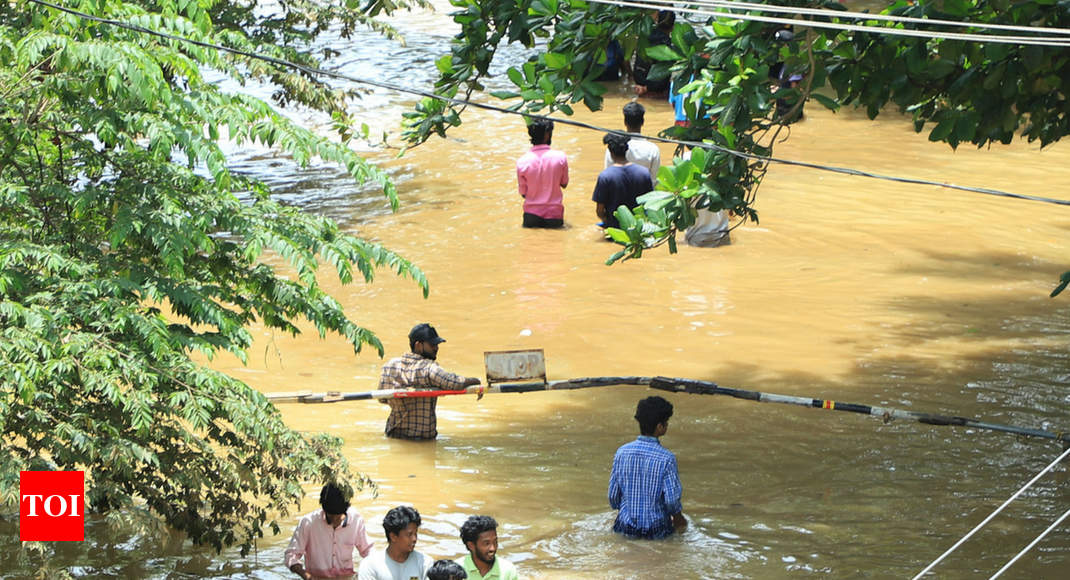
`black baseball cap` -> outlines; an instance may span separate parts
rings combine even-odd
[[[435,345],[445,342],[445,339],[440,337],[434,327],[427,323],[422,323],[413,327],[409,334],[409,340],[411,345],[417,342],[423,342]]]

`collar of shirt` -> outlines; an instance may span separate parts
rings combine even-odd
[[[637,437],[637,441],[641,441],[655,444],[660,445],[660,441],[658,438],[651,436],[641,435]]]
[[[473,580],[479,579],[486,580],[500,578],[500,574],[499,559],[496,557],[492,566],[485,575],[481,575],[470,552],[465,558],[462,566],[468,574],[468,579]]]

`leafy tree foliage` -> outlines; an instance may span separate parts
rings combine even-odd
[[[301,482],[342,478],[361,486],[366,480],[350,474],[337,437],[293,432],[263,395],[235,379],[196,364],[190,355],[227,351],[244,358],[253,322],[294,334],[305,320],[322,335],[339,334],[358,351],[365,345],[384,352],[376,335],[351,320],[317,280],[322,262],[331,265],[341,281],[370,280],[380,267],[412,279],[428,293],[422,271],[391,251],[341,232],[335,223],[274,203],[264,185],[230,170],[218,142],[221,137],[277,148],[303,165],[316,157],[343,165],[356,181],[380,183],[392,205],[398,202],[388,177],[348,148],[348,132],[334,141],[318,136],[280,116],[270,104],[243,94],[232,94],[205,80],[203,70],[217,70],[242,83],[255,78],[279,85],[278,101],[294,102],[331,113],[341,129],[353,125],[344,110],[346,94],[278,66],[87,20],[29,2],[0,2],[0,439],[0,499],[9,509],[17,504],[20,470],[85,470],[88,510],[121,519],[148,513],[215,549],[238,543],[245,550],[304,496]],[[72,9],[168,33],[312,64],[319,58],[300,48],[333,23],[346,35],[371,27],[391,33],[371,17],[408,4],[389,1],[292,0],[267,13],[251,0],[83,0],[69,3]],[[283,256],[296,274],[286,276],[264,262],[265,251]]]
[[[928,130],[928,139],[952,145],[1008,143],[1018,134],[1046,146],[1070,132],[1070,105],[1066,99],[1070,65],[1066,48],[907,37],[806,27],[806,20],[840,21],[830,15],[797,17],[791,37],[777,33],[784,25],[734,19],[711,19],[700,23],[679,17],[671,33],[672,45],[647,46],[653,22],[649,11],[571,0],[451,0],[461,31],[448,54],[439,61],[438,90],[447,95],[478,90],[501,42],[546,48],[507,75],[517,89],[493,93],[501,99],[519,99],[513,108],[532,113],[571,112],[576,102],[597,110],[605,89],[595,81],[611,39],[657,63],[650,72],[652,79],[669,75],[684,96],[690,127],[671,127],[662,135],[707,144],[708,154],[661,169],[658,187],[631,216],[616,215],[622,227],[608,234],[624,248],[607,261],[640,257],[643,250],[667,242],[672,252],[675,233],[693,224],[697,211],[726,209],[746,219],[758,220],[752,201],[768,165],[762,160],[809,99],[832,109],[845,105],[864,107],[871,119],[891,107],[912,114],[916,131]],[[1070,8],[1065,0],[947,0],[940,2],[894,2],[883,13],[908,17],[1064,28],[1070,25]],[[410,138],[416,142],[459,122],[458,111],[439,105],[431,115],[421,109],[409,115]],[[841,4],[828,0],[785,0],[776,5],[843,11]],[[777,82],[799,74],[801,83]],[[864,24],[893,26],[880,20]]]

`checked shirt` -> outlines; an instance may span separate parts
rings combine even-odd
[[[682,512],[681,500],[682,492],[675,455],[660,445],[658,438],[640,435],[637,440],[621,446],[615,454],[609,484],[608,497],[611,508],[620,510],[614,524],[614,531],[629,536],[648,539],[662,538],[673,534],[671,515]]]
[[[434,361],[412,352],[390,360],[383,368],[379,384],[379,390],[403,389],[407,388],[428,390],[464,388],[465,377],[446,371]],[[437,397],[422,397],[379,400],[392,408],[386,424],[385,432],[387,436],[408,439],[433,439],[437,437],[437,419],[436,415]]]

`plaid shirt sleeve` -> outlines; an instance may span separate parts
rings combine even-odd
[[[463,388],[466,378],[460,375],[447,371],[436,363],[432,362],[427,369],[427,376],[428,388],[436,387],[446,389],[458,389]]]
[[[379,389],[418,389],[423,390],[446,389],[458,389],[464,387],[465,377],[446,371],[435,362],[413,353],[409,353],[388,362],[384,367],[380,378]],[[387,420],[385,431],[388,436],[416,439],[434,439],[437,435],[437,419],[436,415],[437,397],[420,398],[379,399],[390,406],[391,412]]]
[[[670,454],[666,463],[665,470],[662,480],[662,487],[663,499],[666,512],[671,515],[682,512],[682,485],[679,478],[677,463],[675,456]]]

